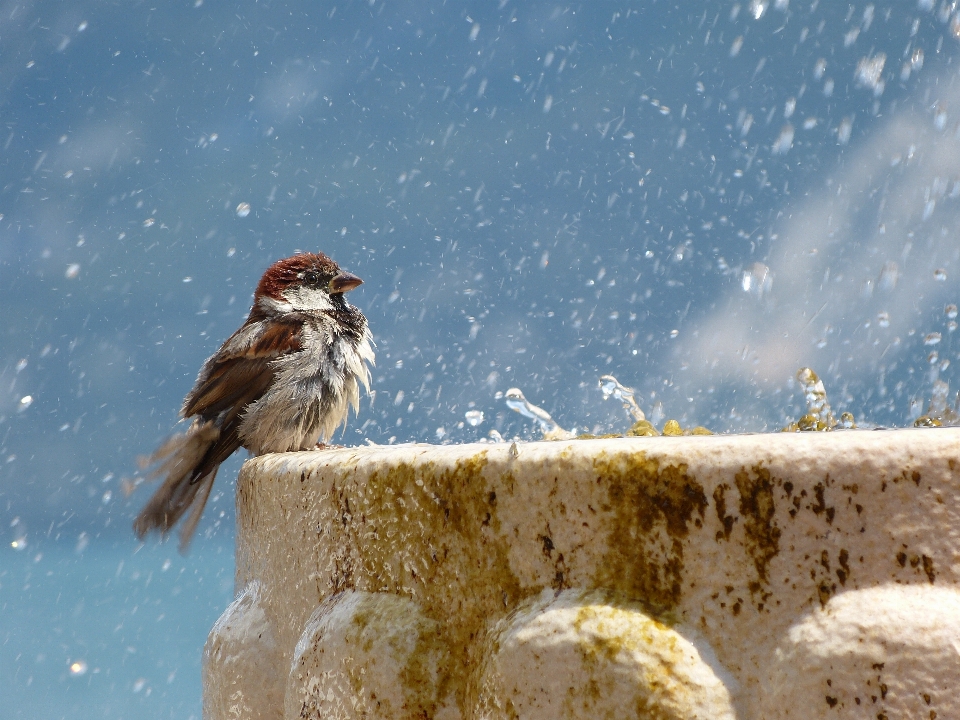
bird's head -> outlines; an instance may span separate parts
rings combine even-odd
[[[343,303],[343,294],[362,284],[362,280],[356,276],[341,270],[337,263],[322,253],[300,253],[291,257],[277,261],[266,270],[257,287],[254,297],[254,306],[266,309],[271,306],[277,309],[300,311],[318,311],[327,310]]]

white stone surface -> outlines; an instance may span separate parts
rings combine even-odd
[[[391,720],[402,717],[459,718],[459,712],[438,696],[438,665],[442,655],[435,642],[439,636],[436,622],[425,618],[416,603],[407,598],[389,594],[346,591],[327,600],[312,614],[296,647],[286,689],[284,717],[289,719],[344,720]]]
[[[260,584],[252,580],[218,620],[211,631],[204,649],[203,677],[204,695],[204,717],[234,720],[264,720],[277,717],[277,709],[283,701],[283,682],[285,674],[277,671],[282,667],[284,654],[279,652],[275,641],[272,624],[268,620],[260,604]]]
[[[763,689],[762,717],[809,718],[812,711],[816,716],[843,718],[960,718],[960,594],[954,589],[918,586],[888,585],[838,595],[790,628],[776,650],[769,680]]]
[[[338,698],[335,706],[373,713],[370,692],[387,700],[395,717],[490,717],[603,717],[602,708],[557,704],[561,684],[568,697],[581,696],[574,649],[605,642],[604,696],[652,698],[662,718],[702,712],[745,720],[805,717],[958,717],[942,688],[956,687],[955,595],[960,577],[960,429],[592,440],[490,445],[369,447],[259,457],[245,464],[238,485],[237,588],[256,583],[256,624],[275,645],[259,647],[251,632],[233,630],[234,605],[210,635],[205,674],[205,707],[209,718],[283,717],[286,692],[288,717],[298,717],[308,699]],[[595,624],[570,624],[568,602],[599,606],[595,597],[611,598]],[[519,668],[538,655],[543,693],[524,680]],[[867,681],[887,686],[873,710],[859,693]],[[646,717],[641,706],[618,701],[616,717]],[[670,664],[660,649],[669,638],[685,662]],[[669,665],[668,679],[654,687],[641,678]],[[253,667],[264,699],[255,705],[248,689]],[[645,627],[658,629],[646,645],[636,639]],[[884,665],[876,681],[863,668]],[[824,688],[838,688],[832,708]],[[405,672],[410,663],[430,671]]]
[[[603,592],[568,590],[557,595],[547,589],[535,602],[527,604],[492,631],[490,655],[482,673],[479,716],[492,718],[507,717],[525,720],[574,720],[580,718],[652,717],[667,720],[731,720],[735,718],[728,687],[719,679],[708,661],[717,662],[704,642],[708,658],[703,657],[695,642],[699,637],[695,630],[670,627],[652,618],[640,604],[621,601]]]

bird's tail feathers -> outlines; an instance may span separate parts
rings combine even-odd
[[[220,430],[213,421],[196,420],[185,433],[172,436],[150,456],[141,460],[141,464],[148,467],[155,466],[149,475],[155,478],[164,477],[163,483],[134,521],[133,527],[140,540],[155,530],[165,538],[189,508],[190,513],[180,532],[180,552],[185,551],[196,528],[210,493],[219,464],[215,465],[201,477],[197,473],[209,450],[219,440]]]

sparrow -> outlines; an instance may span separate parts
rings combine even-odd
[[[194,418],[186,432],[169,438],[141,464],[156,466],[151,475],[165,480],[134,521],[133,528],[140,540],[155,530],[165,537],[188,510],[189,514],[180,531],[180,550],[184,553],[198,524],[221,463],[242,446],[254,456],[322,447],[348,419],[350,405],[358,413],[361,384],[368,392],[374,358],[373,340],[364,315],[346,301],[345,294],[362,284],[361,278],[341,270],[337,263],[322,253],[301,253],[273,263],[259,281],[247,319],[202,366],[192,390],[186,395],[180,414],[183,419]]]

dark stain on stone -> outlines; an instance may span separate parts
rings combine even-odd
[[[919,487],[921,479],[921,474],[917,471],[913,471],[911,475],[911,478],[915,484]]]
[[[836,585],[829,582],[827,579],[823,579],[818,586],[818,595],[821,607],[825,607],[830,598],[834,593],[836,589]]]
[[[703,487],[690,475],[686,463],[663,464],[659,458],[649,458],[645,452],[628,454],[600,454],[593,461],[595,472],[607,485],[608,501],[602,509],[612,514],[607,555],[599,564],[595,584],[617,592],[629,598],[667,609],[674,607],[681,599],[684,562],[684,540],[688,537],[690,524],[703,517],[708,503]]]
[[[936,574],[933,561],[929,556],[923,554],[922,559],[923,569],[931,585],[935,582]]]
[[[733,516],[727,515],[726,499],[725,496],[726,490],[730,489],[729,485],[722,483],[716,487],[713,493],[717,517],[723,527],[723,531],[718,531],[716,535],[716,540],[719,541],[722,539],[729,540],[735,520]]]
[[[836,572],[841,585],[845,585],[846,579],[850,576],[849,557],[849,552],[845,549],[841,549],[839,555],[838,560],[840,567]]]
[[[758,464],[749,471],[744,468],[736,474],[735,478],[740,497],[740,512],[743,519],[747,552],[752,556],[759,582],[765,584],[769,584],[768,569],[769,562],[778,554],[781,531],[774,521],[776,510],[773,493],[775,484],[768,469]]]
[[[818,482],[814,487],[816,502],[810,505],[810,509],[817,515],[825,514],[828,524],[832,524],[835,514],[835,508],[827,506],[825,500],[825,486],[824,482]],[[826,481],[829,482],[829,476],[827,476]]]
[[[354,524],[344,530],[355,537],[345,545],[362,548],[376,543],[378,552],[363,552],[354,569],[355,583],[364,590],[392,593],[416,599],[427,620],[435,622],[440,630],[434,637],[422,639],[431,650],[449,654],[440,664],[437,678],[420,683],[422,651],[412,653],[403,672],[405,697],[408,707],[435,708],[441,698],[452,696],[461,708],[472,706],[475,691],[457,668],[474,666],[478,661],[479,645],[475,641],[488,619],[506,606],[513,607],[532,591],[524,589],[510,568],[508,539],[501,533],[497,494],[509,493],[514,479],[508,471],[489,478],[483,474],[488,461],[486,452],[480,452],[451,465],[430,462],[398,463],[386,470],[372,472],[362,485],[351,487],[351,502],[368,518],[365,526]],[[430,564],[410,563],[410,558],[431,557]],[[475,571],[465,577],[457,569],[468,565]],[[406,565],[417,565],[416,577],[405,571]],[[451,598],[461,598],[457,604],[451,606]],[[458,622],[449,622],[452,612]]]

